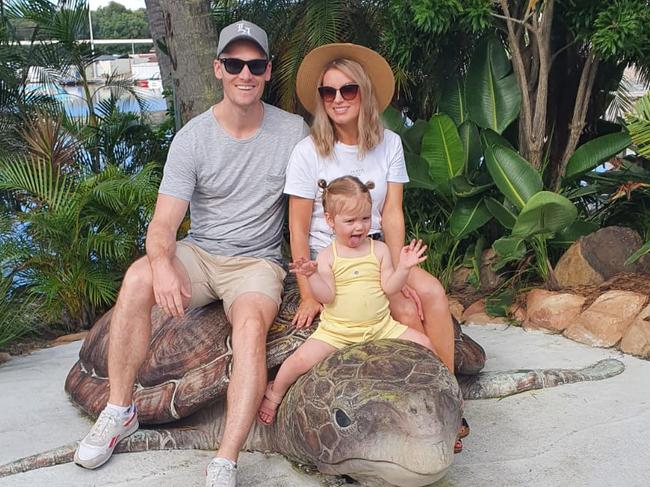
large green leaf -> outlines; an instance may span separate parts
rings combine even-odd
[[[464,165],[464,158],[463,147],[456,127],[453,121],[449,116],[442,114],[435,114],[430,120],[423,136],[421,155],[429,164],[429,173],[439,191],[446,194],[450,194],[449,180],[462,172]]]
[[[464,176],[456,176],[450,180],[450,186],[453,195],[459,198],[468,198],[482,193],[495,185],[492,183],[478,186],[473,184]]]
[[[401,112],[390,105],[381,115],[381,119],[384,127],[395,132],[401,136],[406,129],[407,128],[404,122],[404,118]]]
[[[577,216],[577,209],[570,200],[563,196],[553,192],[545,191],[541,191],[530,198],[518,216],[512,231],[512,235],[518,237],[527,238],[536,234],[557,232],[567,227],[573,223]]]
[[[516,152],[508,148],[500,146],[488,146],[485,150],[486,163],[489,171],[496,185],[506,198],[519,208],[523,208],[527,201],[535,194],[542,190],[543,185],[541,177],[537,170],[524,159]]]
[[[464,81],[458,78],[454,78],[444,87],[438,107],[439,111],[449,115],[457,126],[459,126],[464,123],[467,118],[467,108],[465,98],[464,85]]]
[[[620,152],[631,144],[631,139],[628,133],[621,132],[602,136],[592,140],[580,146],[568,161],[564,179],[570,179],[581,175],[608,160],[613,156]]]
[[[492,217],[485,204],[482,198],[472,198],[470,199],[462,199],[458,200],[449,219],[450,232],[455,238],[459,240],[475,230],[479,228],[489,221]]]
[[[483,129],[480,133],[480,138],[481,144],[484,150],[488,147],[497,145],[506,147],[515,150],[514,146],[504,137],[490,129]]]
[[[487,197],[485,200],[486,205],[493,217],[507,229],[512,229],[516,221],[516,215],[511,212],[507,207],[497,200],[491,197]]]
[[[511,69],[503,47],[496,38],[490,37],[479,46],[472,58],[468,71],[465,89],[469,117],[481,127],[491,129],[500,134],[515,120],[519,113],[521,102],[521,93],[514,74],[510,74]]]
[[[416,154],[409,152],[405,152],[405,157],[406,165],[409,177],[408,187],[420,188],[430,190],[437,190],[436,186],[429,173],[429,166],[426,160]]]
[[[475,124],[468,120],[467,120],[458,127],[459,133],[463,147],[465,168],[464,171],[465,175],[472,175],[470,174],[478,169],[482,155],[482,151],[479,133]]]
[[[497,271],[507,264],[508,262],[521,260],[525,255],[527,250],[526,245],[523,239],[516,237],[502,237],[494,242],[492,246],[499,258],[498,262],[493,265],[493,269]]]
[[[579,238],[590,234],[599,229],[599,225],[597,223],[580,220],[576,220],[572,224],[556,233],[553,239],[549,243],[556,246],[567,247],[574,243]]]

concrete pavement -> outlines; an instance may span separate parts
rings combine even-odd
[[[465,413],[472,431],[449,473],[436,487],[486,486],[541,487],[569,486],[574,487],[644,487],[650,484],[650,363],[609,350],[589,348],[561,337],[525,332],[519,328],[499,326],[464,327],[469,335],[483,345],[488,355],[486,370],[502,370],[524,368],[579,368],[608,357],[620,358],[627,367],[621,375],[604,381],[573,384],[511,396],[500,400],[467,401]],[[69,368],[76,361],[80,342],[41,350],[28,356],[15,358],[0,368],[0,464],[77,440],[88,432],[91,421],[74,408],[63,391],[63,384]],[[180,452],[164,451],[117,455],[98,471],[86,471],[72,464],[56,466],[0,479],[0,487],[11,486],[127,486],[131,487],[174,486],[203,486],[205,467],[211,457],[210,452],[190,451]],[[280,456],[246,452],[240,459],[240,487],[313,487],[339,484],[341,479],[303,473]]]

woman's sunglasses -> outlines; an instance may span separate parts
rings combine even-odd
[[[325,102],[332,102],[336,97],[337,92],[340,92],[341,96],[344,100],[349,101],[353,100],[357,96],[359,89],[359,84],[347,84],[337,89],[333,87],[327,86],[322,86],[318,87],[318,91],[322,100]]]
[[[264,74],[270,60],[262,59],[255,59],[246,61],[236,58],[221,58],[219,60],[223,65],[227,73],[234,75],[241,73],[245,64],[249,70],[252,75],[259,76]]]

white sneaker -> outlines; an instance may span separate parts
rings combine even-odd
[[[90,469],[95,469],[107,462],[110,458],[116,445],[123,439],[134,433],[139,427],[136,408],[133,404],[131,414],[125,418],[120,414],[112,410],[104,409],[99,416],[96,422],[90,431],[80,443],[75,453],[74,462],[82,467]]]
[[[236,487],[236,483],[237,469],[236,464],[227,459],[221,458],[214,458],[207,467],[206,487]]]

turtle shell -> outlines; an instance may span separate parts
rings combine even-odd
[[[231,329],[220,300],[201,308],[192,309],[181,318],[170,318],[156,306],[152,311],[152,333],[149,351],[137,374],[134,389],[134,399],[138,407],[139,421],[143,424],[157,424],[175,421],[191,414],[207,404],[224,396],[229,382],[232,353],[230,338]],[[78,359],[66,378],[65,389],[74,403],[91,416],[97,416],[105,406],[109,395],[108,366],[107,367],[109,327],[113,310],[111,309],[96,322],[84,342]],[[267,337],[267,367],[271,369],[281,364],[315,330],[318,320],[313,321],[312,327],[297,330],[290,324],[300,301],[299,293],[294,276],[288,275],[285,281],[285,291],[280,309]],[[464,335],[456,322],[456,372],[470,374],[479,372],[485,361],[485,354],[480,346]]]
[[[152,328],[151,345],[144,361],[137,374],[134,389],[134,399],[138,407],[139,421],[144,424],[156,424],[169,422],[188,416],[208,403],[225,395],[229,380],[232,355],[230,340],[231,327],[219,300],[201,308],[192,309],[181,318],[170,318],[156,306],[152,311]],[[104,408],[109,396],[108,368],[107,364],[109,329],[113,308],[98,320],[89,333],[79,353],[79,359],[68,374],[65,387],[73,402],[90,415],[95,417]],[[311,334],[315,328],[297,330],[290,325],[299,303],[299,293],[293,277],[289,276],[285,282],[285,292],[279,312],[267,338],[267,367],[272,368],[277,366]]]

